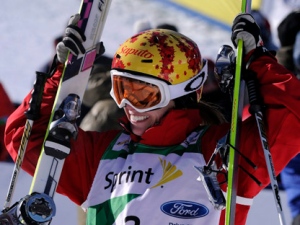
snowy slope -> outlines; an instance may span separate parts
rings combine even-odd
[[[35,72],[53,57],[54,53],[53,39],[62,34],[67,23],[69,16],[79,11],[80,0],[56,0],[55,3],[50,0],[33,0],[25,2],[21,0],[15,0],[13,1],[2,1],[0,12],[0,28],[1,32],[0,39],[0,82],[2,82],[10,97],[15,102],[20,102],[30,89],[35,78]],[[111,56],[123,41],[134,33],[133,26],[136,21],[143,19],[149,20],[154,27],[159,24],[164,22],[171,23],[177,26],[180,32],[192,38],[199,46],[203,56],[215,59],[217,53],[220,46],[224,44],[231,44],[229,31],[208,23],[203,18],[190,13],[156,1],[142,0],[113,0],[102,39],[105,45],[107,54]],[[270,19],[276,42],[276,27],[281,19],[290,9],[283,5],[282,0],[265,0],[266,4],[264,8],[264,12]]]
[[[35,71],[39,70],[54,55],[53,39],[62,34],[70,15],[79,11],[80,0],[34,0],[28,1],[14,0],[12,1],[2,1],[0,12],[0,50],[0,82],[2,82],[10,97],[15,102],[20,102],[31,88],[35,77]],[[224,44],[231,44],[229,31],[208,23],[196,15],[190,16],[187,11],[181,11],[158,1],[140,0],[113,0],[102,39],[106,48],[106,54],[111,55],[123,41],[134,33],[133,26],[136,21],[143,19],[149,20],[154,27],[161,23],[171,23],[177,26],[180,32],[194,39],[199,46],[203,56],[214,59],[220,46]],[[247,225],[262,224],[279,224],[272,194],[268,189],[258,196],[250,213]],[[65,197],[57,195],[55,199],[58,209],[57,217],[53,220],[52,225],[65,224],[76,224],[76,207]],[[285,7],[281,0],[268,0],[269,4],[264,12],[271,20],[272,30],[276,31],[276,26],[283,17],[291,9]],[[5,198],[13,166],[12,164],[0,163],[0,207]],[[27,174],[21,173],[16,195],[14,199],[15,201],[28,193],[31,179]],[[285,193],[281,193],[283,202],[288,224],[291,219],[286,205]]]
[[[29,1],[16,0],[12,1],[3,1],[1,8],[0,19],[6,23],[0,23],[1,34],[0,39],[1,48],[0,55],[0,79],[12,100],[15,102],[20,102],[30,89],[35,78],[35,71],[40,69],[54,54],[53,39],[57,36],[63,33],[65,27],[69,16],[77,12],[80,4],[80,0],[56,0],[55,4],[50,0],[35,0]],[[111,56],[123,41],[134,33],[133,24],[137,21],[143,19],[147,19],[155,26],[160,23],[167,22],[177,25],[180,31],[194,39],[201,47],[202,55],[214,58],[221,44],[230,44],[229,33],[213,26],[208,26],[205,22],[201,21],[196,17],[190,17],[187,12],[178,11],[165,5],[160,5],[159,1],[135,0],[113,0],[110,13],[109,14],[103,36],[103,40],[105,45],[107,54]]]

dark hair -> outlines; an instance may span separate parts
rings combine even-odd
[[[178,30],[176,26],[171,24],[165,23],[163,24],[161,24],[157,26],[157,29],[167,29],[172,30],[178,32]]]
[[[224,116],[219,109],[219,107],[214,104],[207,102],[203,101],[197,102],[197,96],[196,92],[194,92],[187,95],[174,99],[175,105],[175,109],[199,109],[199,111],[200,115],[203,120],[203,125],[215,125],[220,124],[228,122],[227,121]]]

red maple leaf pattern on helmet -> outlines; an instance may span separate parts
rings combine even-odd
[[[138,40],[138,39],[140,35],[141,34],[138,34],[130,38],[130,43],[133,43]]]
[[[174,60],[174,49],[172,46],[168,46],[165,44],[161,46],[162,51],[160,51],[160,54],[162,58],[162,62],[161,75],[163,75],[164,78],[168,78],[169,81],[170,77],[168,75],[174,72],[174,65],[172,64]]]
[[[130,66],[132,64],[129,62],[125,65],[123,61],[122,60],[120,55],[118,56],[117,54],[117,56],[113,58],[112,67],[114,68],[125,69],[126,66]],[[136,35],[130,38],[129,42],[132,43],[133,43],[138,40],[139,36],[141,35],[139,34]]]
[[[174,48],[171,46],[169,46],[166,40],[167,40],[168,36],[162,33],[157,32],[153,32],[151,37],[149,39],[150,46],[156,45],[159,50],[160,53],[162,66],[160,68],[160,77],[165,80],[172,82],[170,79],[169,74],[173,73],[174,71],[174,65],[172,64],[174,60]]]
[[[123,62],[120,58],[121,57],[116,56],[118,57],[114,57],[112,63],[112,67],[115,68],[124,69],[125,67],[124,63]]]
[[[198,49],[199,48],[195,48],[194,43],[187,39],[185,39],[186,45],[181,42],[179,42],[178,46],[181,51],[184,52],[186,57],[188,61],[189,68],[195,73],[197,73],[199,70],[200,72],[200,64],[197,62],[201,61],[200,57],[200,53]]]

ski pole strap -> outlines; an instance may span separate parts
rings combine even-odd
[[[246,83],[247,88],[248,92],[249,103],[250,103],[249,111],[251,115],[254,115],[255,113],[262,112],[264,108],[264,105],[262,101],[258,87],[259,87],[259,82],[258,82],[256,73],[253,71],[248,69],[244,71],[244,75],[243,77]]]
[[[228,131],[223,137],[218,140],[216,148],[219,149],[226,146],[228,141],[229,135],[228,137],[229,133]]]
[[[39,118],[43,92],[45,84],[46,81],[49,76],[48,74],[41,72],[36,72],[36,81],[35,81],[33,89],[31,93],[31,99],[29,102],[29,109],[25,112],[26,116],[29,120],[35,120]]]

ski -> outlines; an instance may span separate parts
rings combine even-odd
[[[243,102],[244,98],[245,82],[241,78],[241,72],[243,52],[243,41],[239,39],[237,50],[236,65],[234,83],[233,89],[232,114],[230,134],[229,143],[229,153],[227,185],[226,209],[225,220],[226,225],[235,225],[235,219],[236,197],[237,193],[238,163],[238,158],[239,154],[237,153],[236,149],[240,149],[240,129],[242,118]],[[251,12],[251,0],[242,0],[241,11],[243,13],[247,12]]]
[[[77,25],[85,34],[86,40],[83,44],[86,52],[77,56],[69,53],[56,95],[42,149],[31,185],[29,194],[11,206],[2,211],[0,215],[0,224],[38,224],[49,225],[56,212],[55,204],[53,200],[64,163],[64,161],[70,152],[70,139],[76,135],[76,126],[74,126],[74,132],[69,132],[59,127],[74,123],[80,114],[81,101],[85,91],[94,61],[99,49],[100,40],[112,0],[82,0],[79,10],[81,18]],[[70,107],[76,111],[76,115],[68,115],[68,110]],[[26,139],[30,138],[26,136]],[[9,196],[9,202],[11,197]]]
[[[68,96],[73,95],[77,95],[79,102],[83,97],[97,51],[97,45],[99,42],[105,23],[111,0],[83,0],[80,9],[81,20],[78,22],[78,26],[83,30],[87,39],[83,44],[87,53],[81,55],[75,56],[70,53],[67,61],[65,67],[58,90],[48,127],[46,137],[48,136],[51,124],[53,122],[55,114],[58,112],[61,105],[67,103],[63,101],[75,100],[73,99],[67,99]],[[61,169],[58,169],[63,166],[63,159],[56,163],[57,157],[49,156],[45,153],[45,147],[42,151],[37,167],[33,182],[29,193],[36,192],[40,193],[43,192],[48,188],[52,190],[46,194],[53,195],[56,189],[56,185],[59,179]],[[48,178],[52,180],[50,183],[45,182],[44,174],[47,174]],[[55,167],[57,167],[52,175],[48,175],[49,171]],[[48,187],[53,184],[52,188]],[[42,163],[43,167],[39,167]],[[47,144],[47,138],[45,142]]]

